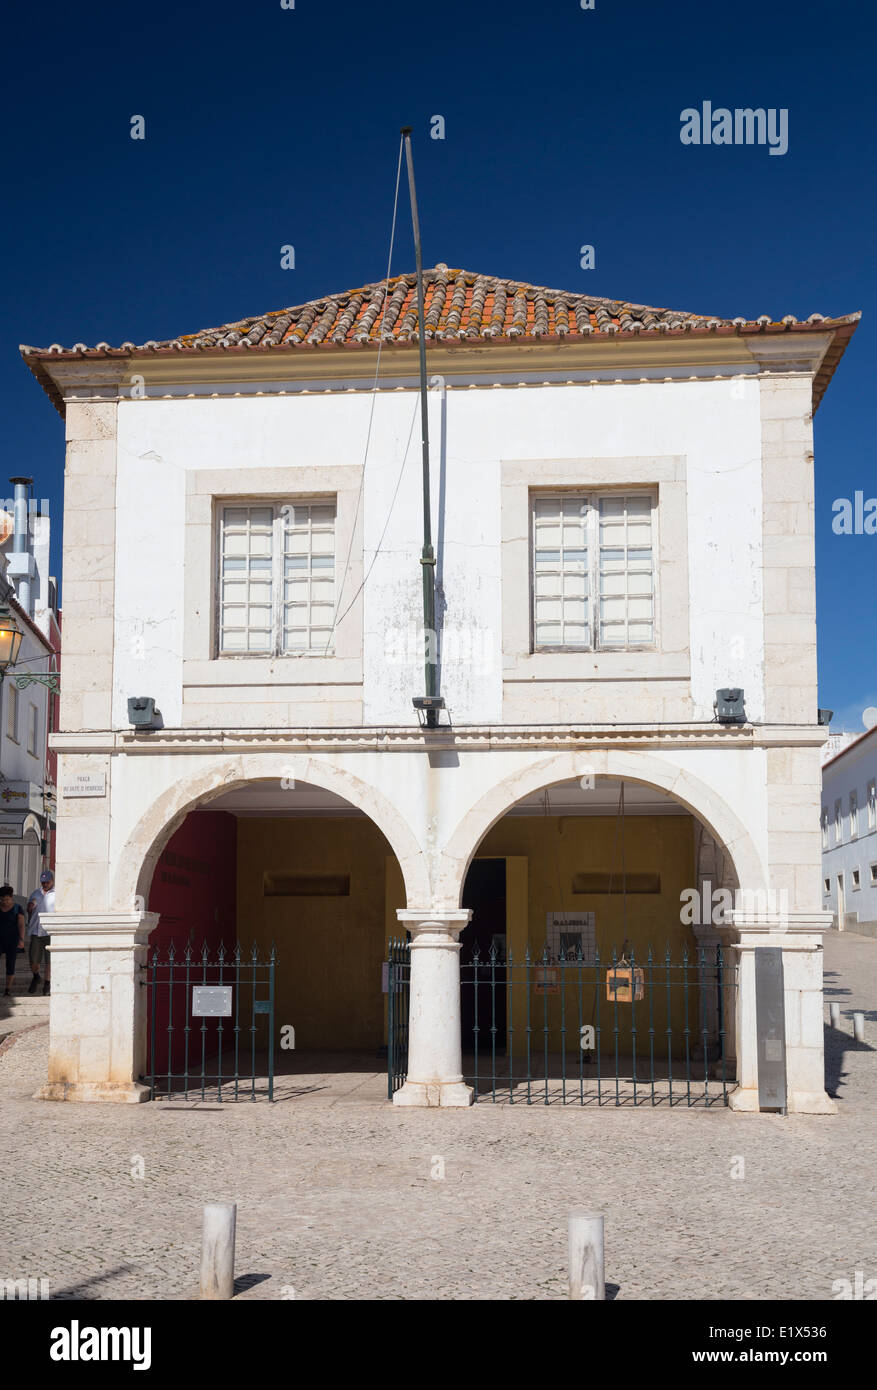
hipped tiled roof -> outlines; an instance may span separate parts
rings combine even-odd
[[[424,272],[426,337],[434,343],[571,341],[639,335],[716,334],[731,336],[770,332],[846,329],[818,395],[822,393],[860,314],[830,320],[816,313],[802,323],[791,315],[777,321],[765,314],[754,320],[730,319],[641,305],[580,293],[550,289],[439,265]],[[104,342],[90,348],[81,343],[66,349],[56,343],[46,350],[23,346],[21,351],[45,386],[45,373],[39,369],[39,361],[55,357],[76,358],[254,350],[362,347],[380,344],[414,344],[418,337],[416,275],[412,272],[355,289],[166,340],[112,347]]]

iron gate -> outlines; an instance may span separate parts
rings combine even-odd
[[[198,953],[188,943],[181,952],[173,945],[150,948],[144,984],[148,991],[148,1073],[144,1079],[150,1089],[150,1099],[189,1099],[192,1091],[201,1100],[214,1099],[220,1102],[265,1098],[274,1100],[274,1013],[276,956],[273,946],[267,958],[261,959],[255,944],[247,952],[237,943],[228,953],[222,944],[212,953],[205,944]]]
[[[390,940],[388,950],[388,1098],[392,1099],[394,1092],[404,1084],[407,1075],[408,1057],[408,1034],[410,983],[410,944],[406,941]]]
[[[728,1017],[734,1015],[737,981],[736,963],[722,946],[656,954],[650,948],[640,957],[626,945],[621,951],[583,953],[583,949],[533,952],[528,946],[518,958],[493,947],[485,957],[476,950],[461,962],[461,1011],[464,1078],[473,1088],[475,1102],[539,1104],[711,1106],[724,1105],[734,1084],[733,1068],[726,1050]],[[388,1096],[403,1084],[406,1077],[410,946],[397,940],[389,947]]]

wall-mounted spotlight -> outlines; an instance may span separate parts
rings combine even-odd
[[[153,730],[163,727],[160,711],[156,708],[154,699],[150,697],[129,697],[127,703],[129,723],[136,728],[142,730]]]
[[[746,716],[744,704],[744,692],[742,688],[721,688],[716,691],[716,699],[714,705],[717,721],[723,724],[741,724],[746,722]]]

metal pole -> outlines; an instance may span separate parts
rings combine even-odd
[[[576,1301],[605,1301],[604,1232],[604,1215],[582,1210],[575,1210],[569,1213],[568,1226],[569,1275],[569,1299]]]
[[[839,1028],[840,1024],[840,1004],[832,1001],[829,1005],[830,1026],[835,1029]]]
[[[225,1300],[234,1297],[234,1268],[236,1213],[236,1203],[210,1203],[203,1206],[203,1228],[200,1285],[200,1296],[202,1300]]]
[[[423,543],[421,556],[424,628],[425,691],[428,698],[437,696],[437,660],[435,624],[435,557],[431,540],[431,520],[429,434],[422,251],[416,195],[410,127],[404,127],[400,133],[404,136],[415,249],[418,308],[418,325],[422,440],[423,504]],[[426,721],[428,727],[436,727],[438,720],[437,709],[427,708]]]
[[[864,1012],[853,1011],[853,1023],[854,1039],[859,1042],[865,1042],[864,1027]]]

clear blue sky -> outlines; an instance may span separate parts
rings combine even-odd
[[[847,0],[748,0],[720,7],[697,0],[598,0],[592,12],[575,0],[296,0],[292,11],[271,0],[204,5],[95,3],[14,6],[6,20],[3,258],[6,299],[0,373],[9,475],[27,471],[61,518],[64,426],[18,357],[17,345],[160,339],[346,288],[384,275],[400,124],[413,124],[426,265],[438,262],[557,287],[723,316],[863,312],[865,316],[816,416],[817,576],[822,703],[855,728],[863,705],[877,703],[874,621],[877,536],[836,536],[831,529],[833,499],[877,494],[873,425],[875,22],[870,7]],[[702,103],[789,109],[789,151],[778,158],[762,147],[686,147],[679,140],[681,110]],[[404,206],[393,270],[413,269],[410,228]],[[596,247],[596,270],[582,271],[578,251],[585,242]],[[130,117],[146,116],[146,141],[130,140]],[[446,140],[429,139],[429,117],[445,116]],[[296,270],[280,269],[280,246],[295,245]]]

